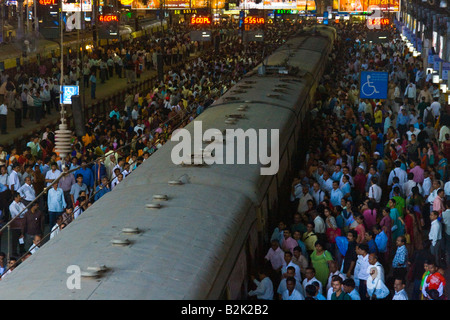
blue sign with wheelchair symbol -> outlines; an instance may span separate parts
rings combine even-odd
[[[388,72],[364,71],[362,71],[360,77],[360,99],[387,99],[388,87],[388,83],[389,77]]]
[[[72,102],[71,97],[74,95],[79,95],[79,86],[63,86],[61,92],[62,92],[61,97],[60,97],[63,104],[72,104]]]

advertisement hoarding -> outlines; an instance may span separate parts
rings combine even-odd
[[[339,11],[344,12],[362,12],[369,11],[373,10],[373,7],[378,7],[381,11],[394,12],[398,12],[400,7],[399,0],[340,0],[339,7]]]
[[[71,3],[67,2],[70,0],[63,0],[62,3],[62,11],[65,12],[81,12],[81,11],[87,12],[91,12],[92,10],[92,0],[73,0],[76,1]],[[82,3],[82,11],[81,9],[81,1]]]
[[[268,1],[264,0],[259,3],[256,3],[255,0],[241,0],[239,7],[241,9],[265,9],[269,10],[272,9],[290,9],[304,11],[309,10],[307,11],[312,11],[316,10],[315,1],[307,0],[298,0],[290,1],[288,0],[284,2],[276,1]]]

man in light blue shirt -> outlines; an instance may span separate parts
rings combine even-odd
[[[51,189],[49,189],[48,194],[48,201],[49,223],[49,227],[53,227],[56,222],[57,217],[62,215],[67,205],[66,204],[64,197],[64,193],[62,189],[58,188],[58,184],[56,183],[54,184],[53,184]]]
[[[407,294],[405,290],[405,285],[402,279],[401,278],[397,278],[394,282],[394,296],[392,300],[409,300]]]
[[[343,281],[343,290],[350,296],[352,300],[361,300],[359,293],[355,288],[356,286],[355,282],[352,278],[348,278]]]
[[[384,231],[382,229],[380,225],[376,225],[373,227],[373,231],[376,236],[375,237],[375,243],[377,247],[379,253],[378,256],[379,260],[382,265],[384,261],[384,256],[387,249],[388,238]]]
[[[261,281],[256,280],[253,275],[252,277],[251,277],[253,281],[257,286],[258,287],[254,290],[249,291],[248,295],[251,296],[257,296],[258,300],[273,300],[273,294],[274,296],[273,288],[273,284],[270,278],[267,276],[265,271],[260,271],[259,274]]]
[[[278,293],[280,298],[282,299],[283,298],[283,294],[287,289],[287,279],[292,278],[295,280],[295,268],[291,266],[287,268],[287,277],[282,279],[278,287],[277,292]],[[296,280],[295,286],[295,290],[297,290],[300,294],[305,295],[304,289],[300,282]]]
[[[334,181],[333,184],[333,188],[330,194],[330,200],[333,206],[339,206],[341,203],[341,199],[345,196],[339,188],[339,183],[338,181]]]
[[[286,283],[287,289],[283,292],[282,296],[282,300],[305,300],[304,296],[297,290],[295,288],[296,282],[295,278],[291,277],[290,277],[286,279]]]

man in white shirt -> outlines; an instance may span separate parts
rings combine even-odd
[[[394,176],[397,176],[399,179],[399,184],[401,188],[403,185],[407,180],[407,172],[402,169],[401,168],[401,163],[398,159],[395,163],[396,168],[395,168],[392,170],[391,171],[388,178],[388,186],[390,186],[392,185]]]
[[[17,249],[17,245],[19,245],[21,254],[25,251],[24,248],[24,242],[20,243],[19,238],[23,238],[23,228],[25,223],[24,216],[27,211],[25,205],[21,201],[21,197],[18,192],[14,191],[12,194],[13,200],[9,207],[10,214],[11,220],[15,220],[10,223],[11,228],[12,238],[12,255],[17,256],[18,254]]]
[[[419,189],[419,193],[422,194],[423,190],[419,183],[414,181],[414,174],[411,172],[409,172],[407,176],[408,177],[408,181],[403,185],[403,193],[405,197],[408,197],[412,195],[412,189],[413,187],[417,187]]]
[[[322,294],[323,292],[322,283],[316,279],[315,274],[315,269],[312,267],[308,267],[305,272],[305,279],[304,279],[302,284],[304,289],[306,288],[306,286],[311,284],[316,281],[319,282],[319,286],[320,286],[319,292]]]
[[[112,190],[122,181],[124,176],[123,175],[122,173],[119,173],[113,180],[111,183],[111,190]]]
[[[373,199],[378,205],[380,203],[382,195],[382,188],[377,185],[378,179],[375,175],[371,179],[371,185],[369,188],[369,189],[368,195],[369,199]]]
[[[0,106],[0,124],[1,134],[6,134],[9,133],[5,130],[7,130],[7,118],[8,108],[6,104],[4,103],[3,102]]]
[[[299,206],[298,204],[297,212],[301,214],[307,211],[308,209],[307,201],[309,200],[313,200],[314,201],[312,197],[309,193],[309,189],[307,185],[303,185],[302,189],[303,193],[299,201]]]
[[[326,227],[325,223],[323,219],[318,213],[317,211],[312,211],[311,214],[314,224],[314,231],[316,235],[319,234],[325,234],[326,232]]]
[[[315,202],[316,206],[317,206],[323,201],[325,196],[325,192],[319,188],[321,187],[320,186],[318,182],[314,182],[313,187],[311,194]]]
[[[22,198],[22,202],[26,205],[27,205],[34,200],[35,200],[36,196],[35,194],[35,190],[31,182],[31,178],[32,177],[28,176],[25,179],[25,183],[16,191],[20,193],[20,194]]]
[[[57,163],[55,162],[54,161],[51,165],[51,170],[47,171],[45,178],[45,182],[47,182],[47,187],[50,186],[53,181],[61,175],[61,171],[57,169]]]
[[[286,283],[287,279],[291,277],[295,279],[295,268],[293,267],[288,267],[287,270],[286,274],[286,278],[284,278],[281,280],[279,285],[277,291],[278,294],[280,299],[282,299],[282,295],[286,290],[287,288]],[[295,285],[295,289],[300,292],[303,296],[305,296],[305,292],[301,282],[297,281],[296,281]]]
[[[359,293],[362,300],[367,300],[367,287],[366,283],[368,276],[369,278],[368,268],[370,264],[369,263],[369,253],[368,255],[369,248],[367,244],[358,244],[357,248],[357,252],[361,258],[359,259],[360,265],[358,274],[355,273],[355,278],[356,276],[359,280]]]
[[[299,266],[292,261],[293,254],[289,251],[286,251],[284,254],[284,261],[283,265],[281,269],[281,274],[283,278],[287,277],[287,268],[290,267],[294,267],[295,271],[295,276],[294,276],[297,281],[301,282],[301,271]]]
[[[248,295],[251,296],[257,296],[258,300],[273,300],[273,294],[274,296],[273,288],[273,284],[270,278],[267,276],[265,271],[260,271],[259,273],[259,277],[262,281],[258,281],[254,276],[251,276],[252,281],[257,285],[257,289],[249,291]]]
[[[16,191],[21,187],[19,176],[18,174],[20,170],[20,166],[18,163],[14,163],[12,167],[13,170],[11,172],[8,178],[8,186],[11,192]]]
[[[431,240],[430,253],[434,256],[435,260],[435,262],[438,266],[440,263],[441,246],[442,234],[442,226],[440,222],[438,220],[439,214],[437,211],[433,211],[430,213],[431,227],[429,233],[429,240]]]
[[[437,118],[441,115],[440,114],[441,105],[438,100],[440,100],[439,99],[435,97],[433,100],[435,100],[431,103],[430,107],[432,111],[434,117]]]
[[[401,278],[397,278],[394,282],[394,289],[395,291],[394,296],[392,300],[408,300],[408,298],[407,294],[405,290],[405,284],[404,284],[402,279]]]
[[[272,240],[271,243],[271,247],[268,251],[265,257],[266,260],[270,262],[274,271],[280,271],[284,263],[284,251],[281,249],[277,240]]]
[[[424,171],[424,180],[422,186],[422,194],[425,198],[429,196],[430,194],[431,189],[432,185],[432,181],[431,180],[429,171],[427,169],[425,170]]]

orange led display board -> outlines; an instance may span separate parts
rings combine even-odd
[[[118,22],[119,20],[118,16],[116,15],[99,15],[99,21],[102,22],[109,22],[114,21]]]
[[[244,18],[244,24],[264,24],[264,22],[265,22],[263,17],[253,17],[249,16]]]
[[[383,25],[388,25],[390,24],[390,20],[387,18],[369,18],[368,21],[368,25],[376,26]]]
[[[198,24],[196,25],[203,24],[211,24],[211,19],[208,17],[192,17],[191,20],[191,24]]]

